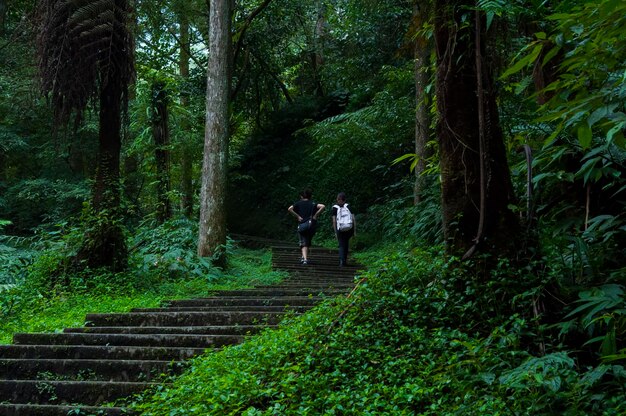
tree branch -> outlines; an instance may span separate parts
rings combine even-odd
[[[235,36],[237,40],[233,48],[234,52],[233,62],[236,62],[240,53],[240,52],[246,32],[251,25],[252,21],[267,7],[272,0],[264,0],[262,4],[257,7],[245,20]]]
[[[193,55],[189,47],[189,45],[184,44],[179,37],[171,27],[168,27],[168,31],[179,45],[187,54],[190,58],[199,68],[203,68],[203,64]]]

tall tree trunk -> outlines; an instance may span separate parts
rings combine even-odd
[[[93,214],[81,247],[75,259],[79,268],[86,266],[92,268],[105,267],[113,271],[119,271],[126,268],[128,253],[123,230],[119,222],[120,214],[120,161],[121,139],[121,108],[122,86],[115,76],[109,76],[102,87],[100,95],[99,124],[99,152],[92,200]]]
[[[323,97],[325,93],[320,75],[321,70],[324,64],[324,46],[326,22],[326,17],[325,0],[319,0],[317,6],[318,11],[316,24],[314,32],[313,47],[313,51],[311,57],[313,70],[315,94],[318,96]]]
[[[210,0],[209,55],[207,78],[205,140],[203,158],[198,248],[198,255],[203,257],[212,256],[216,259],[218,264],[225,264],[225,254],[221,248],[226,244],[226,194],[229,127],[230,51],[231,46],[230,31],[230,0]]]
[[[4,34],[6,26],[6,18],[8,9],[7,0],[0,0],[0,35]]]
[[[155,81],[152,88],[153,106],[152,127],[152,131],[155,147],[155,153],[157,184],[157,206],[156,213],[158,223],[162,223],[169,219],[172,215],[171,204],[169,199],[170,189],[170,136],[168,118],[168,103],[169,99],[165,84],[160,81]]]
[[[100,98],[99,121],[99,147],[98,162],[94,187],[93,206],[96,211],[113,210],[119,208],[120,197],[119,193],[120,189],[119,185],[120,173],[119,167],[121,146],[121,110],[120,105],[121,89],[111,77],[102,88]]]
[[[437,103],[440,119],[437,130],[439,144],[442,186],[442,205],[445,237],[449,252],[458,255],[463,255],[478,249],[484,253],[511,256],[515,248],[515,237],[517,230],[517,219],[507,207],[513,198],[512,188],[502,133],[500,127],[492,76],[487,69],[477,73],[477,62],[485,63],[484,53],[473,54],[468,52],[478,47],[477,53],[483,48],[482,41],[475,45],[476,35],[473,25],[463,25],[463,21],[474,21],[473,2],[466,0],[436,0],[435,38],[437,57]],[[480,75],[482,83],[482,104],[477,97]],[[484,118],[484,128],[480,129],[479,116]],[[481,147],[481,133],[485,143]]]
[[[182,195],[181,202],[181,206],[183,213],[187,218],[191,218],[193,214],[193,143],[190,126],[187,119],[184,116],[181,125],[182,134],[181,153],[181,191]],[[184,83],[187,83],[189,79],[189,23],[187,18],[182,12],[179,17],[180,29],[180,44],[179,71]],[[189,95],[187,91],[182,91],[180,97],[180,102],[182,108],[189,108]]]
[[[429,107],[430,98],[426,92],[426,88],[428,84],[430,76],[430,59],[431,47],[429,39],[425,36],[418,33],[424,24],[428,22],[429,16],[430,1],[420,0],[415,0],[413,18],[416,32],[414,48],[414,73],[416,100],[415,129],[415,150],[417,161],[414,172],[415,173],[414,194],[414,204],[417,205],[421,202],[424,183],[423,173],[425,172],[427,154],[426,145],[428,141],[429,135],[430,118]]]

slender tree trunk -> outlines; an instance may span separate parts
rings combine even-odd
[[[321,97],[325,94],[320,74],[320,72],[324,64],[324,47],[326,20],[325,0],[319,0],[317,5],[318,11],[317,19],[314,33],[313,46],[313,52],[311,57],[313,70],[315,94]]]
[[[209,55],[207,78],[205,140],[203,158],[198,248],[198,255],[204,257],[213,256],[220,265],[225,263],[225,254],[221,249],[226,242],[226,204],[227,166],[229,127],[230,51],[231,46],[230,31],[230,0],[210,0]]]
[[[155,153],[157,184],[157,206],[156,213],[158,223],[162,223],[169,219],[172,215],[171,204],[169,199],[170,189],[170,136],[168,118],[168,104],[169,98],[163,82],[156,81],[153,85],[152,90],[153,104],[152,131],[155,147]]]
[[[415,175],[414,192],[414,204],[417,205],[421,202],[424,183],[423,173],[425,172],[427,153],[426,146],[429,136],[430,117],[429,106],[430,98],[426,92],[426,88],[428,84],[430,76],[430,60],[431,46],[427,37],[417,34],[415,39],[414,52],[414,70],[416,101],[415,130],[415,151],[417,159],[417,163],[414,171]],[[414,23],[415,29],[419,31],[424,24],[428,22],[430,5],[429,1],[419,0],[415,0],[414,7]]]
[[[113,271],[119,271],[126,268],[128,254],[123,229],[119,223],[120,213],[120,162],[121,140],[121,106],[122,88],[119,81],[112,75],[103,86],[100,95],[99,124],[99,149],[98,160],[92,199],[93,214],[92,223],[88,225],[88,231],[84,239],[83,244],[75,259],[81,269],[85,266],[92,268],[105,267]]]
[[[181,191],[182,195],[181,202],[181,207],[184,214],[187,218],[191,218],[193,214],[193,143],[190,125],[184,116],[181,125],[182,134],[181,153]],[[179,64],[179,69],[180,75],[184,82],[189,81],[189,22],[183,12],[179,17],[180,29],[180,38],[181,42]],[[180,97],[181,108],[189,108],[189,95],[186,91],[182,91]]]
[[[486,69],[477,74],[476,55],[468,52],[475,50],[475,39],[474,25],[463,25],[462,21],[474,21],[473,2],[465,0],[437,0],[436,5],[435,39],[437,55],[437,105],[440,119],[437,131],[439,144],[442,188],[442,205],[445,236],[449,252],[460,256],[476,250],[499,255],[511,256],[515,248],[515,237],[518,229],[516,217],[508,209],[513,193],[496,103],[496,97],[490,72]],[[482,77],[483,101],[480,106],[477,98],[478,76]],[[484,128],[480,130],[479,116],[484,118]],[[483,64],[487,61],[481,52],[480,57]],[[483,133],[484,145],[479,142]],[[483,44],[479,43],[478,47],[483,49]],[[481,206],[481,196],[484,200]]]

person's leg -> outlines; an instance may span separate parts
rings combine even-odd
[[[302,264],[306,264],[308,263],[308,259],[309,249],[311,245],[311,234],[308,232],[303,232],[305,233],[300,233],[300,244],[302,256],[301,262]]]
[[[308,246],[303,246],[301,247],[302,257],[302,261],[304,262],[308,262]]]
[[[304,234],[305,233],[298,233],[299,239],[299,244],[301,251],[301,256],[300,263],[302,264],[305,260],[307,257],[308,251],[307,244],[307,240]]]
[[[338,232],[338,237],[337,235],[338,240],[339,252],[339,265],[343,267],[346,263],[347,257],[347,252],[348,248],[347,245],[349,237],[346,232]]]
[[[347,265],[347,261],[349,252],[349,248],[350,240],[353,236],[354,234],[354,229],[350,229],[346,234],[345,242],[344,259],[344,265]]]

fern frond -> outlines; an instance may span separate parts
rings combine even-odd
[[[42,83],[42,91],[50,96],[58,122],[66,123],[71,113],[75,113],[77,120],[81,119],[81,114],[89,103],[97,97],[103,82],[114,82],[121,86],[125,97],[127,85],[134,79],[133,40],[128,24],[130,9],[129,0],[42,0],[40,4],[41,27],[38,39],[40,60],[39,66]]]

